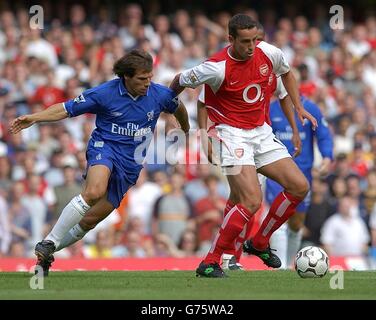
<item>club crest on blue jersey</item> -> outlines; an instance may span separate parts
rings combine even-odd
[[[154,118],[154,110],[147,113],[147,115],[148,121],[152,121]]]
[[[83,94],[81,94],[74,99],[74,102],[79,103],[86,102],[85,98],[84,98]]]

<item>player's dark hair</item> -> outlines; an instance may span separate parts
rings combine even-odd
[[[114,74],[121,78],[125,76],[132,77],[135,75],[137,70],[141,70],[147,72],[151,72],[153,67],[153,60],[150,54],[145,51],[137,49],[134,49],[125,55],[115,62],[113,69]]]
[[[237,34],[237,30],[250,29],[257,27],[257,23],[248,15],[244,14],[235,14],[230,20],[228,24],[229,33],[232,37],[236,38]]]

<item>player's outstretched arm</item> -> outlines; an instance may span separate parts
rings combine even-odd
[[[312,124],[312,128],[315,130],[318,126],[316,118],[309,113],[309,112],[305,110],[300,100],[298,89],[295,77],[291,71],[289,71],[286,73],[281,75],[281,78],[284,86],[287,92],[290,97],[293,104],[300,120],[302,124],[304,123],[304,119],[305,119],[309,120]]]
[[[294,146],[294,152],[293,156],[294,158],[301,154],[302,146],[298,128],[296,123],[294,113],[294,109],[291,100],[288,95],[281,99],[279,100],[281,105],[281,108],[287,119],[292,129],[293,134],[292,138],[292,142]]]
[[[44,110],[33,114],[25,115],[18,117],[12,121],[10,127],[10,131],[15,134],[26,128],[27,128],[38,122],[49,122],[56,121],[64,119],[68,117],[68,115],[62,103],[57,103],[59,104],[55,104]]]
[[[174,114],[181,127],[181,128],[186,134],[189,133],[190,127],[188,115],[185,105],[180,101],[179,100],[179,105]]]

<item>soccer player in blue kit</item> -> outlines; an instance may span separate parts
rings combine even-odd
[[[318,147],[322,157],[321,163],[319,167],[319,172],[321,176],[327,175],[329,170],[330,164],[333,158],[333,139],[327,123],[318,106],[304,96],[300,96],[303,107],[317,119],[318,127],[314,131],[311,124],[307,122],[303,125],[298,121],[296,121],[301,139],[301,153],[294,160],[311,185],[312,179],[312,170],[314,158],[314,141],[316,138]],[[301,244],[302,230],[304,223],[305,215],[310,203],[310,192],[304,200],[297,206],[295,214],[289,218],[287,225],[281,227],[272,237],[270,241],[271,245],[276,251],[281,260],[282,264],[281,268],[285,268],[290,266]],[[276,100],[270,104],[270,118],[274,134],[287,148],[290,154],[294,154],[294,146],[291,140],[292,134],[291,128],[280,106],[279,100]],[[282,186],[270,179],[266,179],[266,200],[269,204],[272,203],[277,194],[282,191]],[[278,79],[277,89],[277,93],[280,97],[284,96],[289,99],[281,81]],[[295,78],[299,81],[298,73]]]
[[[63,210],[57,222],[45,239],[38,243],[35,248],[35,253],[38,259],[37,263],[43,270],[43,274],[47,276],[51,264],[54,260],[53,253],[83,237],[86,232],[106,217],[118,206],[129,188],[135,184],[142,168],[142,155],[137,159],[138,148],[142,143],[146,147],[150,141],[159,116],[162,112],[173,113],[178,121],[183,131],[188,134],[189,126],[187,112],[183,104],[179,103],[176,93],[170,88],[151,82],[153,62],[150,54],[141,50],[132,50],[116,62],[113,69],[118,78],[111,80],[91,89],[85,91],[75,99],[53,105],[43,111],[28,115],[20,116],[12,121],[10,129],[14,134],[36,123],[55,121],[88,113],[96,114],[96,128],[93,132],[88,143],[86,155],[87,163],[86,181],[80,194],[74,197]],[[90,218],[85,223],[79,224],[87,214]]]

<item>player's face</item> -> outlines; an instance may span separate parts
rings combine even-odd
[[[252,57],[254,51],[257,38],[258,34],[258,29],[255,27],[251,29],[245,29],[237,30],[237,35],[235,38],[230,35],[229,38],[230,42],[232,45],[232,53],[236,59],[244,60],[249,59]]]
[[[127,90],[134,96],[139,96],[146,95],[149,85],[150,87],[151,80],[153,76],[153,73],[148,71],[142,70],[138,70],[133,77],[129,77],[125,76],[125,82]]]

